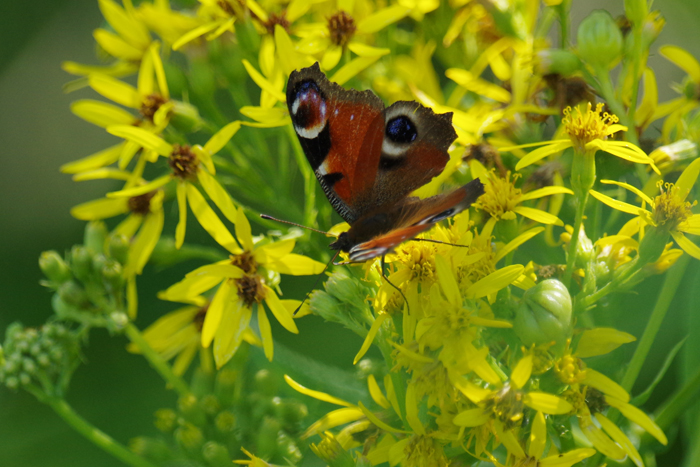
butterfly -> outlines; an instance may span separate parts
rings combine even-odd
[[[450,192],[424,199],[410,196],[411,192],[426,184],[443,170],[449,159],[447,149],[457,137],[451,122],[453,113],[438,114],[415,101],[399,101],[386,108],[380,98],[371,91],[348,90],[330,81],[316,64],[290,73],[286,94],[289,113],[300,144],[324,192],[334,209],[350,226],[329,248],[347,253],[350,262],[362,262],[389,253],[399,244],[430,228],[437,222],[467,209],[485,190],[478,178]]]

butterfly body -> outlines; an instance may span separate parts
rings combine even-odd
[[[287,88],[287,103],[294,128],[306,156],[325,194],[334,208],[351,226],[330,247],[349,253],[350,262],[364,261],[387,253],[400,243],[431,227],[434,223],[469,207],[483,192],[483,186],[478,179],[451,192],[424,199],[409,196],[411,192],[424,185],[443,170],[449,158],[446,150],[456,137],[451,121],[452,113],[438,114],[416,102],[399,101],[386,108],[378,97],[370,91],[347,90],[329,81],[316,65],[291,73]]]

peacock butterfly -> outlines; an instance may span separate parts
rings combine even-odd
[[[337,84],[329,81],[317,64],[291,73],[288,81],[286,95],[290,116],[301,146],[324,192],[335,210],[352,227],[339,236],[330,248],[348,253],[350,262],[361,262],[386,254],[399,244],[430,228],[437,222],[468,208],[485,190],[478,178],[453,191],[424,199],[408,196],[442,172],[449,158],[447,149],[457,136],[452,126],[452,113],[438,114],[417,102],[399,101],[386,108],[381,100],[371,91],[346,90]]]

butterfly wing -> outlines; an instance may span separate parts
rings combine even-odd
[[[329,81],[316,65],[291,73],[287,88],[287,100],[290,116],[301,145],[324,192],[335,209],[350,224],[379,207],[402,202],[409,193],[425,184],[442,171],[449,158],[446,150],[456,137],[451,121],[451,114],[437,114],[416,102],[400,101],[385,109],[380,99],[370,91],[347,90]]]
[[[470,207],[484,192],[484,187],[478,178],[453,191],[422,200],[412,199],[388,214],[378,213],[359,220],[348,232],[348,240],[350,244],[348,248],[350,262],[362,262],[389,253],[399,244],[430,228],[439,221],[452,216]],[[377,229],[377,216],[385,226],[393,226],[393,228],[378,235],[372,236],[372,231]]]

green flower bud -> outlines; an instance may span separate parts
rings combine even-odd
[[[273,398],[273,407],[275,411],[275,415],[281,420],[286,427],[296,427],[308,414],[308,409],[306,405],[295,399],[287,399],[283,400],[279,398]]]
[[[277,445],[278,453],[281,458],[289,461],[292,465],[296,465],[301,461],[303,456],[295,441],[283,431],[278,432]]]
[[[165,433],[171,432],[175,429],[178,417],[176,412],[171,409],[160,409],[155,412],[155,419],[154,424],[157,429]]]
[[[660,227],[649,226],[645,231],[644,236],[639,245],[639,267],[657,261],[663,252],[670,235],[667,229]]]
[[[221,403],[222,407],[228,407],[234,404],[236,393],[236,385],[238,378],[238,372],[234,370],[223,368],[217,373],[214,388],[214,393]]]
[[[257,443],[258,457],[270,459],[277,452],[277,442],[278,434],[281,429],[281,424],[277,419],[268,416],[263,418],[262,423],[258,432]]]
[[[578,46],[579,54],[584,61],[596,69],[608,70],[621,55],[623,50],[623,39],[621,31],[609,13],[602,10],[596,10],[581,22],[578,31]]]
[[[177,443],[189,454],[193,456],[196,456],[201,453],[202,447],[205,441],[202,431],[197,427],[189,423],[185,423],[184,425],[176,429],[174,433],[174,437]]]
[[[71,279],[72,275],[70,268],[59,254],[55,251],[51,250],[42,253],[39,259],[39,264],[40,268],[44,274],[53,284],[57,286]]]
[[[320,443],[311,445],[311,449],[318,457],[327,463],[331,467],[356,467],[356,464],[350,453],[345,450],[334,436],[324,433],[321,435],[322,439]]]
[[[119,291],[124,286],[125,282],[122,265],[114,259],[106,259],[101,269],[101,273],[104,285],[108,289],[115,291]]]
[[[177,403],[179,411],[186,420],[197,426],[204,426],[206,422],[206,413],[196,397],[196,396],[189,394],[179,398]]]
[[[89,303],[86,293],[82,287],[73,281],[69,281],[60,286],[57,292],[59,298],[67,304],[79,308],[87,307]]]
[[[643,23],[642,28],[642,46],[644,50],[648,49],[651,45],[659,36],[665,25],[665,19],[660,12],[656,10],[649,13]]]
[[[170,124],[176,129],[184,133],[192,133],[198,131],[203,125],[203,121],[196,107],[190,104],[179,101],[173,101],[174,104],[170,118]]]
[[[570,51],[559,49],[546,49],[540,51],[536,54],[534,67],[537,74],[541,75],[558,74],[562,76],[567,77],[572,75],[581,68],[580,58]]]
[[[224,446],[214,441],[208,441],[202,448],[202,456],[210,467],[230,467],[232,462],[228,449]]]
[[[214,394],[208,394],[201,398],[201,405],[206,414],[210,416],[214,416],[219,413],[221,409],[221,405],[218,399]]]
[[[105,223],[101,221],[91,221],[86,225],[84,239],[84,243],[85,247],[97,253],[104,253],[104,246],[108,235],[108,231]]]
[[[15,376],[7,376],[4,381],[6,386],[10,389],[12,390],[16,390],[19,386],[19,379]]]
[[[121,234],[110,236],[108,244],[109,252],[109,256],[123,265],[127,263],[130,245],[130,242],[126,235]]]
[[[232,412],[228,411],[223,411],[218,414],[214,419],[214,423],[218,431],[223,434],[229,434],[233,432],[235,428],[236,424],[236,417]]]
[[[129,445],[129,449],[136,454],[154,462],[159,465],[164,464],[168,461],[173,458],[173,454],[170,449],[167,443],[163,440],[145,437],[138,437],[130,440]]]
[[[255,385],[258,392],[266,396],[271,397],[277,394],[279,387],[279,377],[266,369],[260,369],[255,375]]]
[[[515,332],[526,346],[544,344],[554,341],[556,344],[554,348],[560,350],[564,348],[566,341],[571,335],[572,302],[568,290],[563,283],[555,279],[548,279],[527,290],[523,296],[521,304],[516,311],[514,326]]]
[[[79,245],[74,245],[71,251],[71,266],[75,276],[77,278],[84,283],[89,282],[92,278],[92,273],[93,255],[85,246]]]

